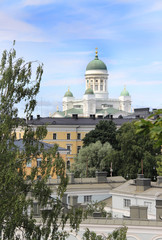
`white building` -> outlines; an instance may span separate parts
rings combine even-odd
[[[155,219],[160,220],[161,216],[157,216],[157,211],[156,207],[157,203],[158,200],[162,200],[162,178],[158,176],[158,181],[156,182],[151,182],[150,179],[144,178],[138,178],[135,180],[130,180],[114,189],[109,193],[112,195],[112,204],[111,208],[107,207],[107,211],[112,211],[112,214],[113,218],[117,218],[130,217],[130,206],[146,206],[147,208],[147,219],[152,220],[150,219],[155,220]]]
[[[72,92],[68,89],[63,98],[63,111],[58,111],[53,114],[52,117],[56,117],[71,116],[74,114],[76,114],[81,117],[88,117],[92,115],[96,117],[100,116],[101,117],[105,117],[108,115],[112,115],[115,117],[121,116],[119,115],[125,116],[129,115],[131,111],[131,97],[128,91],[127,91],[125,87],[118,99],[109,98],[108,85],[108,72],[107,67],[103,61],[98,58],[98,52],[96,51],[95,59],[90,62],[89,63],[86,68],[85,77],[85,81],[86,89],[82,99],[75,99]]]

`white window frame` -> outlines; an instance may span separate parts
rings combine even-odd
[[[72,148],[71,150],[72,146],[70,145],[66,145],[66,147],[69,152],[70,155],[71,153],[71,152]]]
[[[57,133],[53,133],[53,140],[56,140],[57,138]],[[55,136],[55,137],[54,138],[54,136]]]
[[[77,140],[81,140],[81,133],[77,133]]]
[[[127,208],[131,206],[131,200],[129,199],[123,199],[123,205],[126,209]]]
[[[92,195],[85,195],[84,198],[84,203],[88,203],[92,202]]]
[[[41,167],[41,163],[42,159],[41,158],[37,158],[37,167]]]
[[[71,134],[69,133],[67,133],[67,140],[70,140],[71,138]]]

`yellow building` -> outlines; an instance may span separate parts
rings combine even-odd
[[[36,178],[38,178],[38,179],[42,177],[41,174],[41,166],[43,159],[42,153],[40,151],[39,154],[37,156],[33,156],[32,153],[29,160],[25,163],[24,167],[25,167],[24,169],[26,176],[31,175],[31,172],[32,168],[37,168],[37,171]],[[66,163],[66,159],[68,152],[68,150],[64,148],[60,147],[57,148],[56,157],[59,155]],[[24,151],[25,147],[22,139],[17,139],[19,140],[14,141],[14,144],[19,151],[22,152]],[[54,146],[52,144],[44,143],[46,142],[41,142],[41,144],[43,143],[43,147],[46,152]],[[51,174],[50,178],[52,179],[56,179],[57,177],[55,173],[53,173],[53,169],[52,167],[50,175]],[[21,133],[22,136],[24,134],[19,132],[19,137]],[[47,161],[47,158],[44,158],[45,162]],[[52,158],[52,162],[54,162],[54,160],[56,159]],[[39,147],[40,149],[40,146]]]
[[[42,118],[38,115],[36,119],[31,118],[28,122],[29,125],[33,127],[34,131],[39,126],[46,126],[48,131],[47,135],[43,141],[47,143],[53,144],[57,144],[61,147],[68,150],[68,152],[64,158],[66,163],[66,168],[69,169],[71,164],[74,162],[74,157],[76,156],[80,149],[83,145],[82,139],[86,136],[84,135],[95,128],[96,124],[102,119],[98,118],[94,118],[93,116],[90,118],[78,118],[77,115],[76,115],[71,118]],[[116,118],[116,119],[111,118],[109,119],[105,119],[103,120],[109,121],[111,120],[115,122],[117,128],[121,126],[124,122],[132,121],[133,119]],[[23,137],[23,132],[19,127],[17,130],[17,139],[19,139]]]

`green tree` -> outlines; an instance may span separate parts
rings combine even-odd
[[[83,144],[84,146],[88,146],[89,144],[94,143],[98,141],[99,141],[103,144],[107,142],[108,142],[113,146],[111,147],[115,148],[117,143],[116,140],[116,126],[114,122],[112,121],[101,120],[96,126],[94,130],[92,130],[88,133],[85,136],[83,140]]]
[[[136,134],[140,134],[147,135],[152,139],[154,140],[154,144],[155,148],[158,147],[162,147],[162,116],[161,118],[162,113],[162,109],[158,109],[160,110],[156,110],[154,114],[152,114],[147,118],[149,119],[142,119],[139,121],[135,123],[136,129],[137,127]],[[159,155],[155,158],[157,158],[157,172],[159,176],[162,176],[162,156],[160,152]]]
[[[79,153],[75,159],[75,163],[73,164],[72,168],[74,172],[76,177],[78,176],[87,177],[94,177],[96,171],[103,171],[108,169],[109,163],[108,157],[111,155],[112,149],[111,145],[107,142],[102,145],[103,144],[99,141],[95,142],[97,143],[92,143],[88,146],[84,147],[85,148],[80,149]]]
[[[142,168],[145,175],[145,177],[150,177],[153,179],[157,174],[155,169],[156,165],[156,155],[159,154],[160,150],[159,148],[154,148],[154,141],[149,138],[148,134],[137,135],[136,132],[136,126],[135,128],[134,122],[130,123],[126,123],[121,126],[117,133],[118,149],[117,151],[113,152],[112,158],[113,166],[114,173],[117,175],[121,175],[127,178],[136,178],[137,174],[138,173],[142,173]]]
[[[136,133],[139,134],[143,133],[144,134],[149,134],[150,138],[154,140],[155,142],[154,144],[157,146],[162,146],[162,116],[161,118],[162,113],[162,109],[159,109],[155,111],[155,113],[150,115],[147,120],[142,119],[135,124],[137,128],[137,129]]]
[[[86,229],[85,233],[83,235],[83,240],[124,240],[128,239],[126,237],[127,231],[127,227],[123,226],[125,227],[122,227],[113,231],[112,233],[107,236],[98,235],[94,232],[89,230],[90,229]]]
[[[43,71],[43,65],[36,61],[37,66],[35,79],[32,74],[32,62],[27,63],[21,58],[16,59],[16,52],[14,47],[9,51],[4,51],[2,55],[0,70],[0,229],[3,233],[2,239],[9,240],[23,238],[16,236],[17,229],[21,231],[27,240],[50,239],[64,239],[68,235],[64,230],[65,223],[69,220],[71,228],[77,229],[81,220],[82,214],[81,209],[66,211],[66,207],[62,202],[63,195],[66,189],[67,181],[65,174],[65,166],[64,162],[57,153],[57,147],[53,147],[49,151],[45,151],[40,141],[46,136],[47,132],[45,127],[39,127],[34,133],[31,127],[27,125],[25,119],[18,119],[18,105],[24,100],[24,114],[26,119],[31,115],[36,105],[36,96],[39,91],[40,83]],[[46,183],[50,175],[55,173],[60,177],[60,184],[57,190],[57,196],[54,198],[51,197],[51,190]],[[25,169],[26,165],[31,158],[36,161],[37,156],[42,156],[42,163],[40,168],[34,167],[31,170],[31,174],[27,176]],[[24,134],[23,140],[24,146],[24,151],[17,148],[15,144],[16,136],[16,129],[18,126],[23,128]],[[33,208],[33,201],[37,201],[42,210],[40,219],[41,224],[37,223],[34,217]],[[41,179],[37,180],[38,174],[41,174]],[[50,210],[46,207],[50,205]]]

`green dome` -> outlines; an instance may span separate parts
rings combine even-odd
[[[90,62],[89,63],[86,68],[86,72],[88,70],[107,70],[107,68],[104,62],[98,59],[98,56],[95,56],[95,59]]]
[[[94,94],[93,90],[90,88],[88,88],[85,92],[85,94]]]
[[[65,93],[64,97],[73,97],[73,96],[72,92],[68,89],[69,90]]]
[[[126,89],[125,87],[124,90],[121,92],[120,96],[130,96],[129,93]]]

